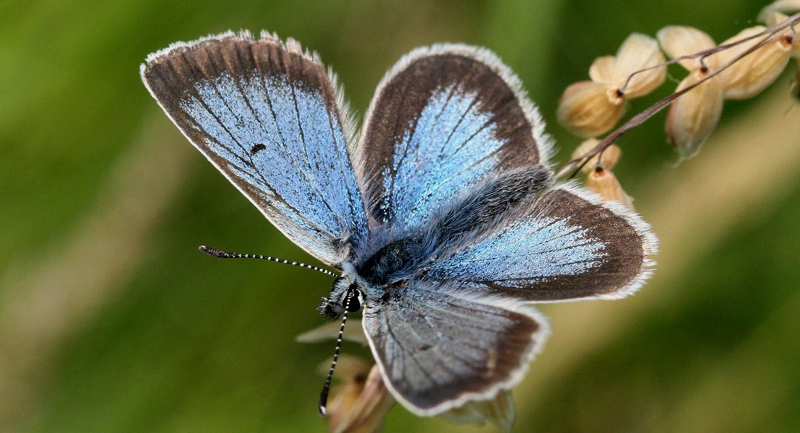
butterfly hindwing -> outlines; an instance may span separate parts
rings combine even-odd
[[[467,401],[493,398],[501,389],[510,389],[522,376],[526,367],[550,332],[547,322],[534,310],[517,306],[511,302],[489,297],[472,297],[452,284],[415,281],[392,293],[379,302],[365,307],[363,325],[374,355],[388,387],[404,406],[419,415],[431,416],[462,405]]]
[[[452,245],[450,251],[441,255],[427,270],[426,276],[437,280],[456,281],[485,293],[512,297],[521,301],[545,302],[591,298],[620,298],[635,291],[649,275],[653,262],[647,257],[655,253],[657,240],[639,216],[616,202],[603,202],[599,197],[577,186],[568,183],[546,191],[530,203],[504,215],[495,227],[483,233],[473,233],[470,237]]]
[[[329,265],[338,265],[358,242],[365,240],[367,231],[366,214],[347,149],[352,131],[337,95],[335,83],[315,57],[306,53],[292,40],[285,44],[269,33],[254,41],[247,33],[239,35],[228,33],[187,44],[179,43],[150,56],[141,71],[144,82],[165,111],[194,145],[288,237],[307,251]]]
[[[487,50],[461,45],[446,44],[417,49],[399,61],[379,85],[369,110],[354,158],[371,217],[389,229],[395,237],[401,237],[429,223],[443,207],[451,206],[455,198],[496,174],[515,168],[546,163],[550,146],[549,139],[543,132],[543,124],[536,110],[524,94],[517,78],[496,56]]]

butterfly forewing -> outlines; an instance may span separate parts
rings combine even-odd
[[[367,233],[366,213],[347,151],[348,126],[338,105],[335,85],[320,62],[300,49],[299,45],[291,41],[287,44],[268,34],[255,41],[247,35],[226,34],[189,44],[175,44],[168,49],[151,55],[142,69],[143,80],[162,107],[196,147],[282,231],[297,244],[324,262],[333,265],[338,265]]]
[[[647,257],[655,252],[656,240],[645,223],[634,213],[615,202],[602,202],[599,197],[575,186],[564,185],[547,191],[530,204],[507,214],[504,219],[493,228],[453,247],[429,268],[427,277],[447,281],[458,281],[470,287],[485,289],[484,293],[507,296],[526,301],[554,301],[587,298],[618,298],[635,291],[649,274],[652,261]]]
[[[461,45],[439,45],[415,50],[400,61],[387,75],[379,86],[368,113],[355,158],[371,216],[390,229],[395,237],[405,236],[430,222],[441,209],[452,206],[460,195],[501,172],[518,167],[546,163],[550,144],[542,129],[542,123],[535,109],[522,92],[517,78],[491,52]]]
[[[533,310],[515,307],[511,302],[488,298],[472,298],[452,284],[443,284],[421,281],[416,281],[393,293],[381,303],[368,306],[364,313],[363,325],[374,355],[384,375],[387,385],[407,408],[420,415],[434,415],[459,406],[467,401],[493,398],[500,389],[508,389],[520,379],[526,367],[549,332],[548,323]],[[451,295],[446,291],[461,292],[459,296]]]

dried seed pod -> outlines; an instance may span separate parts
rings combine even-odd
[[[622,95],[628,99],[646,95],[662,84],[666,76],[666,67],[658,67],[635,75],[628,81],[629,77],[635,72],[661,64],[666,60],[660,50],[657,42],[652,38],[642,34],[634,33],[627,38],[617,52],[611,82],[615,90],[620,90]]]
[[[619,202],[632,210],[634,209],[632,202],[632,198],[626,194],[616,177],[611,171],[598,168],[587,175],[586,185],[589,189],[601,195],[605,201],[615,200]]]
[[[666,124],[666,131],[672,146],[676,148],[682,160],[694,156],[699,150],[702,144],[715,128],[721,116],[724,98],[724,90],[718,77],[713,77],[675,100],[672,104],[668,113]],[[695,83],[704,77],[706,73],[695,71],[685,78],[675,91],[679,91]]]
[[[585,81],[573,84],[566,89],[559,103],[558,116],[560,123],[576,135],[587,138],[602,134],[610,130],[619,120],[626,110],[626,99],[642,96],[657,88],[664,81],[666,74],[666,67],[660,67],[639,73],[632,77],[632,73],[663,63],[664,59],[655,40],[647,36],[639,34],[633,34],[626,39],[615,56],[605,56],[597,58],[590,68],[589,74],[592,81]]]
[[[558,106],[557,116],[560,123],[576,135],[583,137],[593,137],[609,131],[620,119],[626,108],[625,100],[610,92],[606,85],[589,81],[572,84],[565,91]]]
[[[385,417],[396,402],[384,384],[378,367],[374,364],[370,369],[366,362],[353,358],[340,369],[344,368],[344,383],[332,393],[332,399],[328,406],[327,416],[329,425],[329,433],[373,433],[379,431],[382,427]]]
[[[759,14],[758,21],[768,23],[768,15],[772,12],[779,12],[783,14],[793,14],[800,11],[800,0],[780,0],[772,3],[762,9]],[[767,25],[774,25],[775,23]]]
[[[790,57],[792,41],[785,36],[762,47],[746,56],[720,73],[719,76],[723,86],[725,99],[745,99],[755,96],[772,83],[778,77],[785,67]],[[762,40],[762,36],[753,39],[715,54],[717,61],[720,66],[739,55]],[[762,26],[756,26],[744,30],[735,36],[722,43],[725,45],[761,33],[766,29]]]
[[[598,158],[600,158],[600,167],[606,170],[610,170],[615,166],[621,155],[621,150],[618,145],[612,144],[599,154],[592,157],[583,166],[581,170],[587,174],[594,170],[598,165]],[[578,148],[576,148],[572,155],[572,159],[576,159],[580,158],[599,144],[599,140],[592,138],[581,143]]]
[[[599,83],[611,83],[613,78],[614,66],[616,59],[614,56],[603,56],[597,58],[592,64],[589,71],[589,75],[592,81]]]
[[[770,27],[786,21],[790,18],[787,15],[773,10],[766,13],[764,22]],[[791,28],[784,32],[784,35],[790,37],[792,41],[790,56],[797,59],[800,58],[800,37],[798,37],[792,33]]]
[[[657,38],[663,50],[670,58],[674,59],[714,48],[716,45],[712,38],[704,32],[691,27],[681,26],[668,26],[661,29],[657,34]],[[708,70],[714,70],[717,66],[714,56],[705,59],[695,58],[680,60],[679,64],[690,71],[701,69],[704,64]]]

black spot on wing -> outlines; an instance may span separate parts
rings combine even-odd
[[[253,155],[257,154],[260,151],[262,151],[266,149],[266,147],[264,144],[258,143],[251,147],[250,154]]]

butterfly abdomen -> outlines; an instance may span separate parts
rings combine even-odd
[[[443,238],[439,241],[448,244],[469,233],[486,231],[496,220],[507,218],[507,214],[513,211],[520,204],[534,199],[539,192],[553,183],[551,173],[540,165],[537,165],[516,170],[485,182],[482,186],[465,195],[451,207],[445,211],[435,224],[431,227],[430,231]]]

